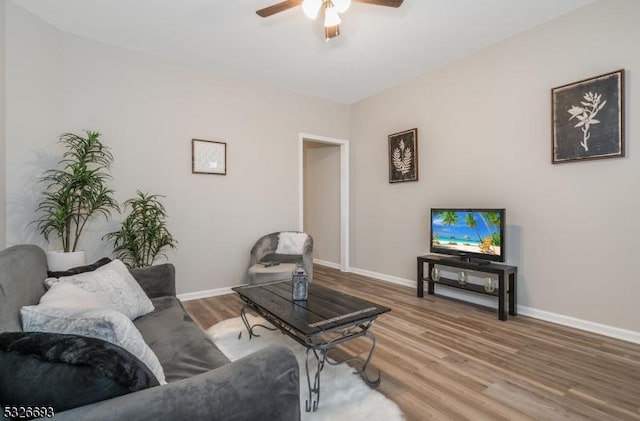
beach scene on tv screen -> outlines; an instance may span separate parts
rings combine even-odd
[[[459,211],[434,211],[432,215],[432,244],[437,247],[462,252],[479,253],[491,255],[501,255],[501,243],[500,228],[501,224],[499,212]]]

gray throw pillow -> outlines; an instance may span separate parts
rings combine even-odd
[[[58,282],[65,282],[70,283],[95,294],[100,302],[106,306],[124,314],[132,320],[151,312],[154,310],[154,306],[137,282],[129,272],[125,265],[119,260],[115,260],[105,265],[100,267],[94,271],[58,278],[48,278],[45,282],[47,288]]]
[[[60,282],[53,285],[49,289],[40,299],[39,303],[50,307],[67,308],[82,308],[107,309],[109,308],[99,301],[96,295],[70,283]]]
[[[21,310],[23,332],[45,332],[77,335],[100,339],[117,345],[130,352],[146,365],[156,377],[160,384],[166,384],[164,372],[157,357],[144,341],[140,333],[130,320],[123,314],[111,309],[56,308],[44,305],[24,306]]]

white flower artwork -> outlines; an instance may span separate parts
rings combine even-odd
[[[411,170],[412,164],[412,152],[411,148],[405,148],[404,142],[405,141],[401,140],[398,148],[394,149],[392,157],[392,161],[396,171],[399,171],[402,175],[406,174]]]
[[[581,160],[625,157],[624,126],[625,109],[624,102],[624,69],[616,71],[567,84],[551,89],[552,109],[552,164],[556,164]]]
[[[408,181],[418,181],[417,129],[413,129],[394,134],[389,136],[389,182],[392,183]]]
[[[589,151],[588,145],[588,141],[591,136],[590,130],[590,126],[601,123],[595,117],[598,113],[606,105],[607,101],[602,101],[602,95],[597,93],[589,92],[583,96],[584,101],[581,102],[582,107],[574,105],[567,111],[571,116],[569,120],[576,118],[579,122],[573,127],[582,129],[583,135],[583,139],[580,145],[585,151]]]

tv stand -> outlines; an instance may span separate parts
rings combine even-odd
[[[481,259],[474,259],[467,255],[461,255],[460,258],[461,261],[475,264],[481,266],[487,265],[491,263],[490,261]]]
[[[489,262],[478,263],[471,259],[465,260],[455,257],[448,257],[436,255],[417,256],[417,297],[424,297],[424,282],[428,282],[428,295],[435,295],[435,285],[437,284],[498,297],[498,318],[503,321],[507,321],[507,294],[508,296],[508,315],[517,316],[517,267]],[[432,270],[435,265],[444,266],[498,275],[498,288],[491,292],[486,292],[483,285],[467,283],[463,285],[456,280],[441,277],[436,281],[432,279]],[[427,278],[424,275],[424,263],[428,264]]]

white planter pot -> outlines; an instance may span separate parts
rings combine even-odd
[[[74,267],[86,265],[85,255],[84,251],[69,252],[57,251],[50,251],[46,253],[48,268],[49,271],[63,271]]]

